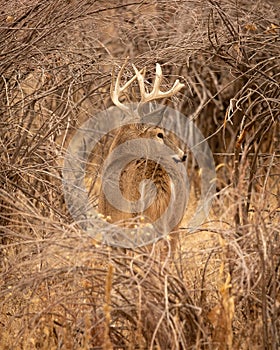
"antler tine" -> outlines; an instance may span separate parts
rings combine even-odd
[[[152,101],[152,100],[164,98],[173,96],[175,94],[181,90],[185,85],[181,83],[180,83],[178,79],[174,82],[173,87],[169,90],[165,92],[161,92],[160,87],[162,80],[163,76],[162,75],[162,70],[160,64],[156,63],[156,75],[154,85],[152,91],[149,93],[146,92],[144,84],[144,75],[141,74],[134,65],[132,65],[139,84],[139,86],[141,97],[141,101],[142,103]]]
[[[132,66],[135,72],[135,77],[137,78],[139,86],[140,93],[141,97],[141,102],[143,98],[146,94],[144,82],[145,74],[142,75],[135,66],[133,63]]]
[[[121,78],[128,60],[128,58],[126,58],[126,59],[117,76],[117,77],[114,88],[113,87],[113,82],[112,82],[110,90],[111,99],[116,106],[125,111],[129,111],[129,108],[119,101],[120,96],[121,96],[126,89],[137,79],[138,79],[137,75],[134,76],[127,82],[122,86],[120,85],[121,83]],[[145,73],[145,68],[144,68],[139,72],[140,76],[142,71],[144,77]],[[114,76],[114,71],[113,74]]]

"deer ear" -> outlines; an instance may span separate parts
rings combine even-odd
[[[153,103],[149,102],[144,104],[138,109],[141,109],[140,115],[140,119],[142,123],[150,123],[154,125],[159,125],[161,122],[163,117],[166,110],[166,106]]]

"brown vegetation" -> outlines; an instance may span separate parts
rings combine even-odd
[[[155,1],[116,1],[109,5],[107,1],[69,0],[1,1],[0,6],[1,35],[0,86],[0,209],[1,250],[0,291],[0,349],[277,349],[280,345],[280,276],[279,225],[280,187],[279,181],[280,133],[279,121],[280,115],[280,27],[278,2],[261,0],[256,3],[247,0]],[[161,262],[157,249],[138,248],[126,254],[117,249],[98,244],[74,223],[66,208],[62,188],[61,164],[71,136],[82,123],[100,110],[111,106],[110,89],[112,66],[121,66],[128,55],[136,67],[147,67],[147,82],[152,81],[156,61],[162,65],[166,78],[162,85],[169,86],[179,77],[186,87],[174,98],[164,101],[192,119],[208,140],[217,166],[217,192],[208,222],[199,230],[190,234],[183,226],[176,255]],[[193,158],[190,177],[195,193],[199,197],[199,171]],[[128,64],[127,79],[133,74]]]

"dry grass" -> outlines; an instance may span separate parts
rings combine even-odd
[[[279,168],[280,146],[279,108],[280,100],[280,39],[279,5],[274,1],[215,1],[209,0],[173,2],[116,1],[110,6],[107,1],[71,0],[2,1],[0,17],[1,52],[0,109],[0,230],[1,234],[0,307],[0,349],[268,349],[277,350],[280,345],[280,226],[279,211],[280,201]],[[147,66],[148,80],[154,73],[155,62],[161,63],[169,85],[179,76],[188,86],[176,99],[165,101],[193,119],[208,140],[217,165],[217,193],[209,220],[201,230],[191,235],[183,228],[176,256],[161,260],[158,244],[153,249],[141,248],[128,252],[98,244],[76,226],[65,207],[61,181],[61,166],[65,150],[75,129],[96,112],[110,105],[109,93],[112,65],[121,65],[128,54],[137,67]],[[192,182],[196,189],[198,176],[194,175]],[[192,164],[193,172],[197,174],[196,164]],[[127,69],[127,78],[133,73]]]

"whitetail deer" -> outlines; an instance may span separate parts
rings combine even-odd
[[[154,160],[148,159],[143,156],[128,163],[121,173],[118,184],[123,197],[132,204],[142,198],[143,192],[151,191],[150,187],[145,185],[145,180],[152,180],[156,189],[156,194],[151,205],[142,210],[125,212],[112,205],[106,196],[101,186],[98,209],[101,214],[108,218],[110,222],[117,223],[122,226],[129,227],[138,223],[153,223],[163,215],[171,199],[172,194],[171,183],[169,175],[165,168],[160,164]],[[156,75],[154,85],[151,92],[146,92],[144,84],[145,73],[145,69],[140,72],[133,66],[136,75],[121,87],[120,82],[126,63],[125,63],[118,74],[115,85],[111,87],[111,98],[114,104],[126,113],[134,113],[135,121],[139,121],[144,106],[147,102],[172,96],[178,92],[184,85],[177,80],[169,91],[164,92],[160,91],[160,86],[162,79],[162,71],[159,64],[156,65]],[[120,128],[114,138],[109,150],[109,155],[118,146],[134,139],[146,139],[153,140],[160,145],[165,145],[174,152],[173,158],[174,162],[183,162],[186,158],[185,154],[178,146],[174,140],[174,136],[167,134],[167,132],[158,126],[146,125],[138,122],[134,124],[130,124]],[[141,100],[136,109],[132,112],[129,107],[120,102],[120,97],[136,78],[137,79],[141,96]],[[178,223],[172,230],[177,230],[179,225]],[[144,116],[148,120],[149,114]],[[145,193],[144,195],[149,195],[149,193]]]

